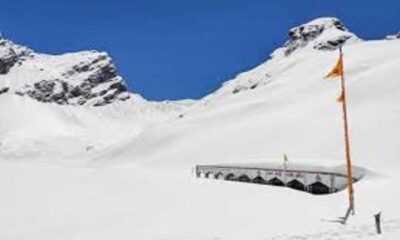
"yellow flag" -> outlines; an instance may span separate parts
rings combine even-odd
[[[325,78],[333,78],[338,77],[343,75],[343,58],[341,53],[339,59],[337,62],[335,66],[332,70]]]
[[[284,164],[287,164],[288,162],[288,158],[285,152],[284,157]]]

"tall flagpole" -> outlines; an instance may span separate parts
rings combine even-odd
[[[353,176],[352,171],[352,166],[350,150],[350,146],[349,131],[348,127],[347,110],[347,106],[346,91],[344,73],[343,69],[342,69],[341,74],[341,88],[342,92],[341,95],[344,126],[345,143],[346,155],[347,171],[348,183],[349,205],[349,209],[351,209],[353,214],[355,213],[354,202]],[[340,47],[340,56],[341,60],[343,61],[343,58],[342,47]],[[342,61],[342,68],[344,67],[344,65]]]

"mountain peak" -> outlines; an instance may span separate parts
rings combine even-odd
[[[273,56],[278,55],[288,56],[300,49],[328,50],[335,50],[346,43],[361,41],[355,34],[351,33],[339,19],[331,17],[321,17],[323,18],[318,18],[304,24],[295,27],[289,30],[288,34],[289,38],[282,48],[278,49],[278,51],[273,53]]]
[[[0,39],[0,74],[7,74],[9,71],[15,64],[20,63],[26,59],[27,58],[32,57],[32,55],[33,51],[30,49],[26,47],[18,45],[11,41],[1,36]]]
[[[29,97],[41,102],[52,103],[63,105],[81,105],[102,106],[117,101],[123,101],[130,98],[130,94],[127,90],[124,80],[118,75],[117,70],[111,58],[106,52],[93,51],[84,51],[73,53],[69,53],[58,55],[52,55],[36,53],[29,48],[16,44],[9,40],[4,38],[0,38],[0,90],[3,89],[3,93],[15,94],[22,97]]]

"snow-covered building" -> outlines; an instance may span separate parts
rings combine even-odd
[[[302,165],[291,165],[289,166],[273,164],[247,164],[243,165],[197,165],[195,171],[197,177],[222,180],[244,182],[248,183],[272,185],[277,186],[285,186],[297,190],[309,192],[313,194],[327,194],[336,192],[346,188],[348,179],[345,173],[345,166],[329,167]],[[362,178],[363,174],[363,170],[356,167],[353,170],[355,174],[353,178],[353,182],[356,182]]]

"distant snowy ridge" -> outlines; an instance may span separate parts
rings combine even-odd
[[[100,106],[129,99],[132,95],[128,91],[123,79],[118,73],[114,63],[107,53],[95,51],[86,51],[56,55],[39,54],[28,48],[16,44],[9,40],[2,38],[0,42],[0,94],[8,93],[31,98],[44,103],[55,103],[61,105],[77,105]],[[288,34],[289,38],[284,45],[273,52],[270,57],[275,61],[283,57],[288,57],[296,52],[316,50],[321,51],[332,51],[345,44],[355,43],[362,41],[356,35],[348,31],[344,24],[339,20],[335,18],[324,17],[313,20],[289,30]],[[217,95],[234,94],[248,90],[252,90],[267,84],[273,80],[274,75],[266,71],[264,74],[254,73],[258,70],[254,70],[238,75],[234,81],[226,81],[222,88],[207,98]]]
[[[123,142],[126,138],[138,135],[150,126],[178,117],[183,110],[191,106],[194,102],[190,100],[151,102],[137,94],[129,92],[122,77],[118,74],[117,70],[110,56],[106,52],[92,51],[83,51],[58,55],[40,54],[26,47],[18,45],[7,39],[0,38],[0,108],[2,112],[0,119],[0,158],[20,159],[38,156],[42,161],[47,158],[57,161],[76,159],[83,163],[89,155],[118,143]]]
[[[223,86],[214,93],[207,97],[207,101],[211,99],[218,98],[223,95],[231,95],[255,89],[268,84],[272,82],[276,76],[285,72],[290,64],[293,54],[316,51],[333,51],[344,45],[353,44],[363,42],[355,34],[349,31],[339,19],[330,17],[324,17],[315,19],[307,23],[294,27],[288,31],[288,39],[281,48],[276,49],[270,56],[271,58],[257,67],[246,72],[241,73],[233,79],[224,83]],[[287,64],[280,64],[280,62],[285,63]]]
[[[385,36],[387,37],[384,39],[389,40],[399,40],[400,38],[400,31],[399,33],[392,35]]]
[[[79,105],[102,106],[117,101],[124,101],[130,98],[130,94],[127,90],[124,80],[118,74],[115,66],[112,60],[107,53],[95,51],[86,51],[56,55],[39,54],[26,47],[18,45],[7,39],[2,38],[0,41],[0,93],[7,93],[16,94],[20,96],[26,96],[45,103],[54,103],[62,105]]]

